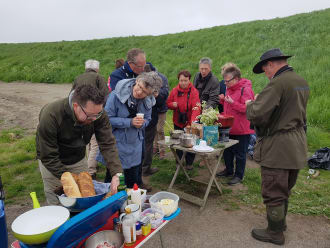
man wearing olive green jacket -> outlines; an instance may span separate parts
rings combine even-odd
[[[262,55],[259,62],[253,67],[253,72],[258,74],[264,72],[270,81],[257,97],[255,101],[247,101],[247,118],[255,128],[258,138],[255,146],[254,159],[261,165],[262,195],[266,206],[268,225],[267,229],[252,229],[252,235],[255,239],[280,245],[284,244],[285,240],[283,232],[287,229],[285,219],[288,208],[288,200],[291,190],[296,182],[299,170],[306,166],[307,160],[307,147],[306,134],[304,128],[306,121],[306,110],[309,93],[309,87],[306,81],[294,72],[292,67],[287,64],[287,59],[292,56],[286,56],[278,49],[271,49]]]
[[[51,103],[44,106],[39,115],[39,124],[37,128],[36,145],[38,162],[44,185],[44,190],[48,204],[56,206],[59,202],[54,192],[57,187],[61,186],[60,177],[66,171],[77,173],[87,170],[87,162],[85,158],[86,144],[88,144],[93,134],[95,134],[98,143],[102,154],[112,175],[123,171],[122,169],[116,146],[116,142],[111,130],[112,129],[107,115],[103,110],[103,105],[105,96],[96,86],[90,85],[80,85],[73,90],[68,97]],[[113,176],[111,183],[111,191],[115,194],[120,181],[117,176]]]

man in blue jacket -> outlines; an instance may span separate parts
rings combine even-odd
[[[118,82],[119,81],[123,79],[135,78],[144,71],[144,67],[146,64],[146,57],[145,53],[142,49],[136,48],[131,48],[127,53],[127,59],[122,67],[119,68],[114,71],[110,74],[110,87],[112,91],[116,89],[115,88]]]

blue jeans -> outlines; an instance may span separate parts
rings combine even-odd
[[[230,135],[229,138],[232,139],[237,140],[240,142],[226,149],[225,148],[224,155],[223,155],[225,163],[227,174],[234,174],[234,177],[237,177],[243,180],[246,162],[246,155],[249,142],[250,135],[248,134],[246,135]],[[236,158],[236,169],[234,173],[234,170],[234,158]]]

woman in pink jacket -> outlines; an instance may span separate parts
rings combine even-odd
[[[246,117],[246,111],[245,100],[254,100],[254,94],[252,90],[252,85],[250,80],[241,77],[240,69],[234,64],[231,64],[225,67],[222,73],[226,86],[226,96],[220,94],[220,104],[223,104],[224,108],[223,114],[234,116],[234,122],[229,134],[230,139],[234,139],[239,141],[239,143],[229,148],[224,151],[224,157],[226,169],[218,173],[217,176],[222,177],[233,177],[228,183],[230,185],[234,185],[242,182],[244,175],[246,160],[246,156],[250,135],[255,132],[250,129],[250,123]],[[236,168],[234,172],[234,158],[236,158]]]

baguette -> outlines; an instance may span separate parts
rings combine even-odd
[[[75,198],[81,198],[82,196],[81,194],[78,186],[74,179],[74,178],[70,172],[64,172],[61,177],[61,181],[65,195],[68,197]]]
[[[78,175],[74,173],[71,173],[71,174],[73,177],[76,183],[78,183]]]
[[[82,197],[87,197],[94,196],[96,195],[92,178],[88,172],[81,172],[78,176],[78,184]]]

